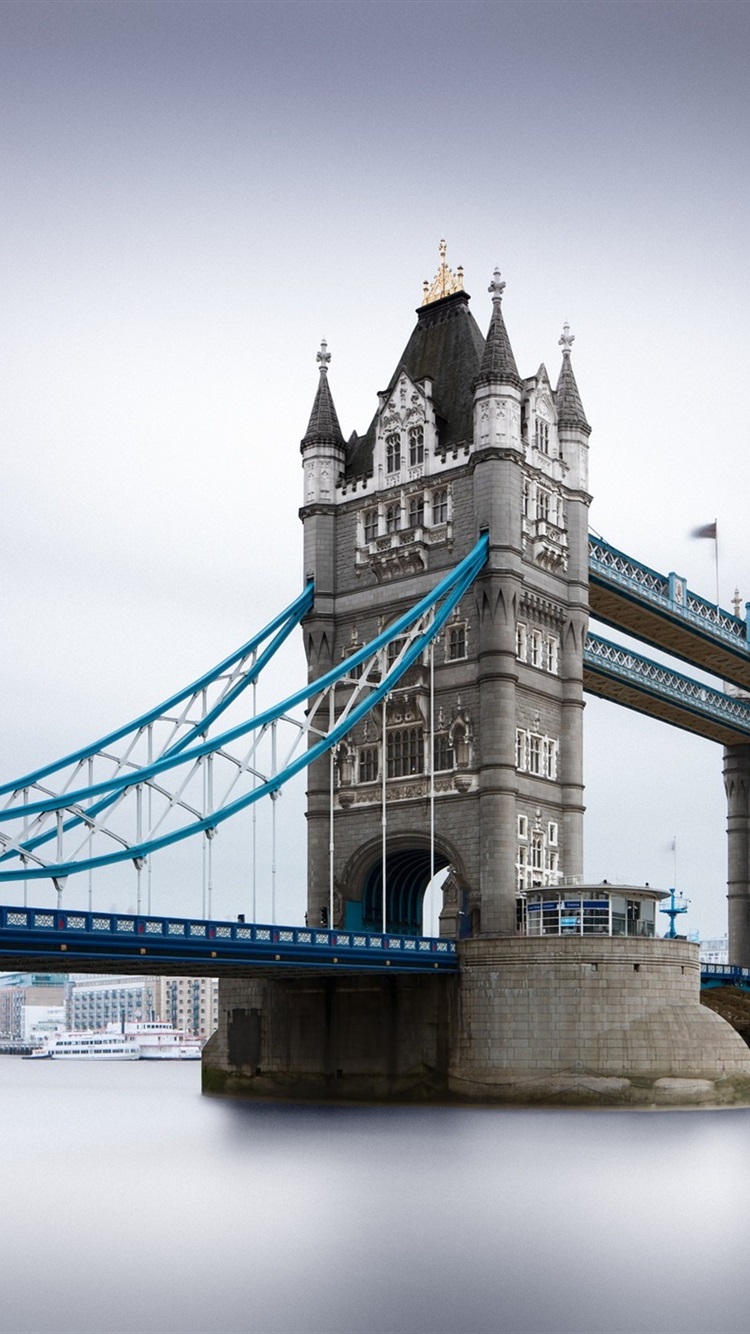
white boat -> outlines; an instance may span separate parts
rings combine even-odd
[[[133,1022],[126,1021],[124,1025],[124,1035],[134,1040],[139,1046],[140,1058],[146,1060],[201,1060],[202,1043],[200,1039],[189,1035],[183,1030],[175,1029],[168,1023],[155,1021]],[[110,1029],[119,1033],[119,1025],[109,1025]]]
[[[41,1047],[33,1051],[26,1059],[111,1060],[140,1060],[141,1052],[139,1044],[134,1038],[115,1029],[115,1031],[95,1031],[63,1032],[50,1036]]]

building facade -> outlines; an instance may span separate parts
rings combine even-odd
[[[0,1037],[28,1042],[31,1030],[34,1026],[60,1016],[60,1010],[64,1003],[66,977],[54,974],[30,973],[0,974]]]
[[[496,270],[489,288],[492,306],[486,338],[472,314],[461,271],[450,271],[442,242],[439,274],[426,288],[414,328],[366,432],[343,439],[328,378],[330,355],[324,342],[319,355],[319,383],[302,449],[304,477],[304,570],[315,583],[315,606],[303,624],[310,680],[321,675],[405,612],[488,533],[489,561],[435,644],[432,669],[427,658],[408,670],[386,704],[363,721],[337,750],[332,839],[329,758],[311,765],[308,792],[308,911],[310,923],[327,922],[333,842],[334,925],[381,927],[383,897],[388,930],[421,932],[424,894],[433,869],[450,868],[442,889],[441,932],[449,934],[513,932],[525,891],[583,873],[582,662],[588,604],[588,439],[590,433],[573,372],[569,326],[562,331],[562,365],[554,389],[544,365],[524,378],[517,367],[501,306],[505,284]],[[347,699],[344,685],[337,690],[337,710]],[[434,841],[428,797],[434,801]]]
[[[216,979],[206,978],[149,976],[80,975],[72,975],[67,991],[66,1004],[67,1027],[73,1031],[105,1029],[108,1023],[147,1021],[167,1022],[191,1035],[205,1039],[213,1032],[217,1024],[218,1004],[218,985]]]

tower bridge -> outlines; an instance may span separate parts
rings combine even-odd
[[[330,352],[323,341],[310,420],[302,441],[305,593],[265,630],[200,681],[108,738],[3,787],[0,881],[53,880],[58,912],[15,908],[0,921],[0,954],[40,947],[93,961],[111,952],[135,969],[143,957],[173,968],[181,952],[222,974],[220,1028],[204,1054],[205,1087],[253,1096],[438,1097],[662,1101],[698,1082],[726,1102],[750,1094],[750,1055],[735,1033],[700,1005],[697,947],[654,936],[654,891],[583,885],[583,690],[588,690],[724,744],[729,813],[729,934],[732,965],[750,966],[750,705],[740,694],[703,684],[588,631],[590,615],[744,689],[750,681],[746,623],[695,596],[678,575],[661,575],[588,534],[588,423],[572,367],[573,335],[565,324],[555,387],[543,363],[532,375],[520,375],[503,315],[504,280],[496,269],[489,287],[492,310],[486,337],[474,319],[460,270],[453,274],[441,245],[441,264],[368,427],[344,439],[329,382]],[[305,928],[211,923],[211,893],[202,920],[142,916],[140,874],[162,848],[197,834],[208,852],[219,825],[280,788],[302,770],[307,772],[307,912]],[[120,861],[132,861],[139,877],[137,913],[123,917],[62,910],[67,877]],[[278,645],[298,624],[302,627],[309,683],[281,702],[230,725],[229,709],[251,698]],[[442,869],[438,940],[422,937],[424,895]]]

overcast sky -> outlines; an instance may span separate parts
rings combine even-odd
[[[317,382],[315,353],[324,335],[332,353],[330,381],[345,436],[365,426],[411,330],[423,280],[434,275],[442,235],[452,264],[462,263],[478,324],[489,322],[488,282],[497,263],[507,283],[504,311],[520,372],[531,375],[543,360],[556,380],[563,320],[571,323],[577,380],[591,425],[592,525],[612,543],[660,570],[684,573],[695,591],[713,597],[713,544],[689,540],[691,527],[719,518],[722,603],[750,594],[746,528],[748,305],[748,6],[744,3],[492,3],[247,2],[4,3],[0,7],[2,530],[1,753],[5,779],[85,742],[168,695],[240,644],[302,586],[299,447]],[[671,884],[673,836],[678,836],[678,886],[693,900],[687,926],[710,936],[725,930],[725,816],[720,747],[591,699],[586,709],[587,873]],[[285,908],[296,917],[302,902],[302,797],[283,799]],[[165,875],[155,909],[197,911],[201,891],[185,869],[187,891]],[[230,914],[247,904],[237,877],[228,873],[215,907]],[[133,873],[122,869],[100,891],[106,901],[127,902]],[[284,681],[304,675],[300,646]],[[72,904],[85,896],[72,879],[65,894]]]

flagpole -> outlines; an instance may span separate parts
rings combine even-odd
[[[714,536],[715,546],[715,563],[716,585],[716,599],[717,611],[720,607],[719,584],[719,564],[718,541],[718,519],[715,519],[714,524],[715,532]]]

